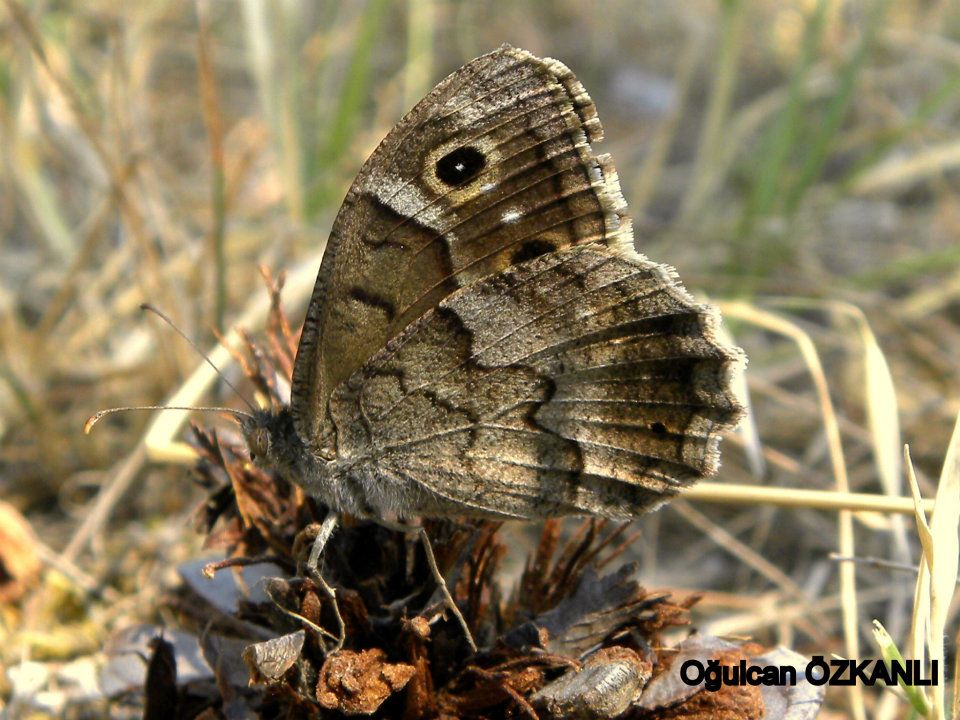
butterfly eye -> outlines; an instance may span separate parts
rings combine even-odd
[[[486,165],[486,156],[475,147],[465,146],[453,150],[439,159],[436,164],[436,175],[445,184],[456,187],[465,184],[476,177]]]
[[[265,428],[261,427],[254,430],[249,437],[248,442],[248,447],[251,460],[255,460],[259,457],[264,457],[268,454],[269,448],[269,431]]]

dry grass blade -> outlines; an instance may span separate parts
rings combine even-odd
[[[214,309],[213,326],[219,331],[223,332],[226,309],[226,262],[225,253],[226,179],[224,145],[224,122],[212,55],[211,39],[208,20],[209,8],[206,0],[197,0],[196,7],[198,22],[198,71],[202,111],[209,141],[212,222],[208,234],[209,255],[213,272],[214,298]]]
[[[890,497],[878,494],[854,493],[834,491],[768,487],[743,484],[703,482],[683,491],[683,498],[711,503],[742,505],[768,505],[790,508],[806,508],[836,511],[848,510],[853,512],[913,515],[916,506],[909,497]],[[931,511],[934,505],[934,499],[921,499],[922,507],[927,511]]]
[[[899,450],[902,446],[898,415],[897,396],[888,362],[863,312],[857,307],[843,303],[834,303],[836,307],[853,318],[857,325],[864,350],[865,394],[867,417],[872,439],[872,446],[880,482],[886,494],[899,497],[903,491],[902,472],[902,459]]]
[[[909,486],[914,497],[915,507],[914,514],[917,532],[922,548],[914,595],[914,603],[909,648],[911,658],[920,659],[925,658],[929,627],[931,623],[930,583],[930,568],[929,559],[933,554],[932,538],[926,516],[927,511],[919,509],[920,491],[915,472],[910,456],[909,447],[905,445],[904,450],[905,464]]]
[[[955,594],[960,550],[958,531],[960,524],[960,416],[958,416],[946,454],[938,486],[935,508],[928,526],[918,507],[917,516],[918,529],[923,547],[924,564],[929,574],[929,624],[927,628],[927,637],[930,659],[937,661],[940,668],[945,668],[946,656],[944,642],[949,608]],[[939,720],[947,717],[943,682],[933,688],[934,717]],[[911,468],[911,483],[915,488],[916,482]],[[918,583],[924,578],[921,571]]]
[[[943,644],[948,622],[950,605],[955,595],[960,547],[958,540],[958,529],[960,525],[960,416],[959,414],[948,447],[938,486],[935,508],[930,523],[932,538],[937,555],[931,567],[931,655],[940,658],[942,669],[946,666],[946,652]],[[940,684],[934,689],[935,706],[943,719],[947,717],[944,699],[944,684]]]
[[[949,141],[926,147],[912,155],[895,157],[862,174],[853,185],[852,190],[856,195],[871,195],[900,191],[908,187],[922,183],[960,166],[960,142]]]

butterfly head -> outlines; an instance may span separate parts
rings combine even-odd
[[[338,489],[336,454],[308,447],[298,432],[289,406],[271,410],[257,410],[250,414],[238,418],[251,460],[259,468],[276,472],[285,479],[298,485],[326,506],[340,508],[357,514],[363,503],[353,498],[345,498]]]
[[[286,465],[285,458],[290,455],[284,452],[285,447],[289,451],[289,445],[298,440],[289,411],[285,408],[278,410],[258,410],[239,419],[251,461],[260,468],[284,470]]]

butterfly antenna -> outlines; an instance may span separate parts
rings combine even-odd
[[[88,435],[96,423],[102,418],[107,415],[119,412],[142,410],[180,410],[204,412],[219,412],[228,414],[239,420],[243,418],[253,419],[253,416],[248,413],[230,408],[222,407],[198,407],[184,406],[153,405],[149,406],[133,406],[119,407],[102,410],[88,418],[84,424],[84,433]]]
[[[196,351],[226,384],[234,391],[236,395],[242,399],[252,413],[257,411],[253,404],[231,383],[221,371],[199,347],[196,343],[177,327],[169,317],[156,307],[149,303],[143,303],[139,306],[142,310],[151,312],[158,316]]]

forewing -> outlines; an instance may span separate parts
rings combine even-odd
[[[403,329],[457,289],[518,262],[586,241],[632,249],[632,239],[615,173],[607,157],[594,155],[589,142],[600,139],[601,130],[593,103],[570,71],[560,63],[507,46],[473,61],[445,79],[394,128],[362,168],[335,220],[310,304],[295,365],[291,405],[299,434],[310,444],[335,450],[336,442],[326,408],[332,390]]]
[[[730,389],[730,378],[742,363],[742,353],[717,341],[715,311],[693,301],[677,283],[671,270],[636,255],[595,243],[562,249],[514,266],[458,290],[401,333],[334,391],[330,405],[338,436],[338,461],[361,477],[388,477],[422,491],[452,512],[530,517],[588,513],[610,516],[633,516],[661,502],[689,483],[716,470],[720,433],[736,424],[742,409]]]

